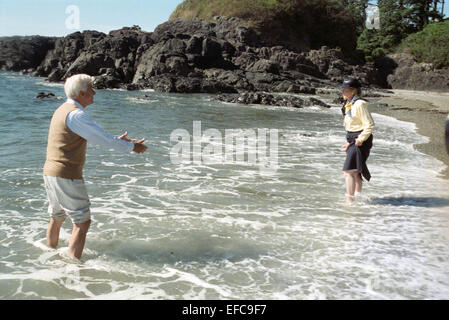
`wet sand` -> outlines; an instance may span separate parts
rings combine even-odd
[[[445,125],[447,117],[449,113],[449,93],[403,90],[388,90],[394,93],[380,93],[388,96],[379,98],[367,98],[370,102],[369,108],[372,113],[377,113],[393,117],[399,120],[416,123],[418,133],[429,138],[429,143],[419,144],[414,146],[417,150],[433,157],[441,161],[448,166],[446,169],[441,171],[440,174],[443,178],[449,179],[449,157],[446,151],[445,140]]]

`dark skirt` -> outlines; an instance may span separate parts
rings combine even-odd
[[[362,131],[357,132],[347,132],[347,142],[350,144],[347,150],[346,158],[343,169],[344,171],[357,169],[360,174],[368,181],[370,180],[371,176],[365,161],[368,159],[372,147],[373,135],[372,135],[363,143],[361,147],[357,147],[355,144],[355,139],[359,136]]]

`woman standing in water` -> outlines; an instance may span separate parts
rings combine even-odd
[[[362,190],[362,175],[368,182],[371,176],[365,162],[368,158],[372,147],[374,122],[368,110],[366,101],[361,99],[361,84],[357,79],[351,78],[347,78],[337,87],[342,88],[342,95],[345,100],[345,104],[342,110],[344,117],[344,126],[347,132],[347,143],[341,147],[341,151],[346,151],[346,158],[343,169],[346,185],[346,202],[351,203],[356,196],[360,194]]]

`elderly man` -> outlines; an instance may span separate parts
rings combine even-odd
[[[50,247],[56,248],[59,238],[60,228],[68,214],[73,224],[73,229],[69,244],[69,255],[80,259],[85,243],[87,232],[91,223],[90,216],[90,203],[84,182],[82,172],[85,160],[87,142],[108,147],[120,152],[129,153],[133,151],[137,153],[144,153],[147,148],[143,143],[146,139],[136,140],[127,138],[127,132],[118,137],[108,134],[88,116],[84,109],[94,102],[95,92],[92,87],[94,77],[84,74],[78,74],[67,79],[64,88],[68,100],[57,108],[52,117],[49,129],[46,160],[43,171],[46,192],[49,203],[48,211],[51,217],[47,232],[47,242]]]

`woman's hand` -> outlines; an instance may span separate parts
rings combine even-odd
[[[355,139],[355,145],[359,147],[362,146],[363,142],[361,142],[357,139]]]
[[[343,151],[347,151],[348,148],[350,144],[348,143],[347,143],[341,147],[340,150]]]

